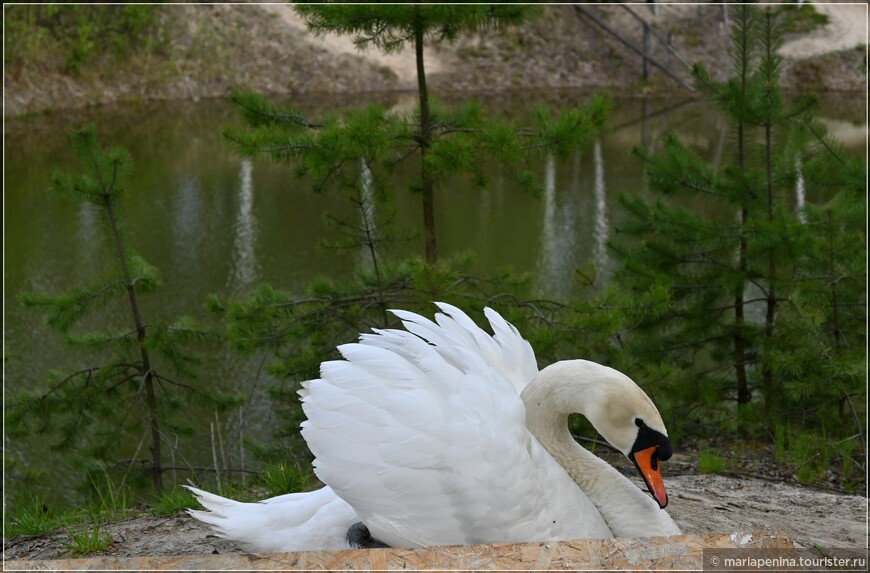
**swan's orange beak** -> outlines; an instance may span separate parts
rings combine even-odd
[[[658,451],[659,445],[633,452],[633,460],[637,468],[641,474],[646,484],[649,491],[662,509],[666,507],[668,503],[668,498],[661,473],[658,457]]]

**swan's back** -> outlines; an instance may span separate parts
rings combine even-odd
[[[608,527],[585,495],[525,428],[525,410],[517,393],[536,376],[537,369],[530,345],[494,311],[486,310],[496,336],[489,336],[454,306],[439,305],[447,315],[437,315],[435,323],[412,313],[396,311],[408,330],[379,330],[339,349],[345,360],[326,362],[321,365],[321,378],[308,383],[302,403],[308,420],[303,423],[303,435],[315,457],[316,475],[351,505],[376,538],[392,546],[441,545],[457,543],[525,541],[610,536]]]

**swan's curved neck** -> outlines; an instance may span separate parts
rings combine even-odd
[[[578,413],[588,417],[588,408],[599,406],[600,388],[594,380],[576,378],[569,380],[559,372],[555,372],[545,369],[540,373],[538,378],[527,387],[522,394],[526,412],[526,425],[528,429],[548,452],[558,461],[577,484],[592,498],[597,480],[593,479],[597,472],[615,470],[608,464],[578,444],[571,435],[568,425],[568,416],[573,413]],[[578,401],[574,396],[582,396],[584,400]]]
[[[560,464],[594,504],[617,536],[638,536],[679,533],[679,529],[665,512],[660,510],[650,497],[612,466],[578,444],[571,435],[568,426],[568,418],[571,413],[579,413],[589,418],[594,409],[608,408],[603,389],[603,381],[596,377],[566,376],[566,370],[549,367],[521,393],[525,405],[527,429]]]
[[[542,444],[550,444],[559,451],[574,452],[579,447],[571,436],[568,427],[568,416],[573,413],[578,413],[590,418],[589,412],[593,409],[606,407],[600,379],[593,376],[578,376],[575,371],[562,366],[563,363],[557,363],[541,371],[536,379],[526,387],[521,396],[526,409],[526,426],[538,439]]]

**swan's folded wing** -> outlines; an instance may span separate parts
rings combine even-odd
[[[362,337],[362,343],[339,347],[345,360],[322,363],[320,379],[311,381],[302,405],[309,420],[303,423],[303,435],[316,458],[314,471],[354,508],[375,538],[394,546],[556,539],[595,533],[606,527],[595,509],[564,471],[525,429],[525,410],[513,383],[500,374],[484,356],[448,341],[456,333],[430,322],[408,322],[409,313],[403,313],[408,328],[426,339],[401,331],[387,330]]]

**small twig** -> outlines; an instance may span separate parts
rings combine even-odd
[[[192,466],[180,466],[176,467],[172,466],[168,467],[164,466],[163,470],[180,470],[184,471],[186,470],[194,472],[214,472],[219,471],[212,467]],[[227,468],[226,471],[231,472],[240,472],[248,474],[258,474],[261,472],[240,468]],[[147,462],[149,460],[143,460]]]
[[[224,446],[223,444],[221,431],[217,408],[214,409],[215,421],[215,426],[217,430],[218,442],[220,454],[222,465],[225,469],[227,465]]]
[[[129,474],[132,469],[134,461],[135,462],[143,444],[148,435],[148,430],[147,427],[132,457],[125,473],[119,485],[119,489],[124,487],[126,480]]]
[[[791,475],[797,475],[800,470],[814,460],[820,456],[820,452],[817,452],[794,470]]]
[[[581,436],[572,434],[572,438],[576,440],[591,443],[596,446],[598,445],[602,445],[606,447],[616,453],[622,453],[622,452],[605,441],[598,440],[597,438],[590,438],[585,436]]]
[[[212,451],[213,459],[214,470],[216,475],[216,479],[218,491],[222,492],[221,480],[216,448],[214,430],[214,422],[210,422],[211,438]]]
[[[866,453],[866,444],[863,432],[863,427],[859,417],[852,402],[849,394],[846,394],[845,397],[849,405],[857,428],[861,443],[861,451]]]
[[[244,440],[243,439],[244,417],[244,413],[245,409],[241,406],[239,408],[239,443],[240,461],[241,471],[244,473],[245,469]]]
[[[175,386],[181,387],[191,391],[199,393],[199,390],[189,385],[175,381],[164,376],[160,375],[155,372],[153,376],[161,382],[166,382]]]

